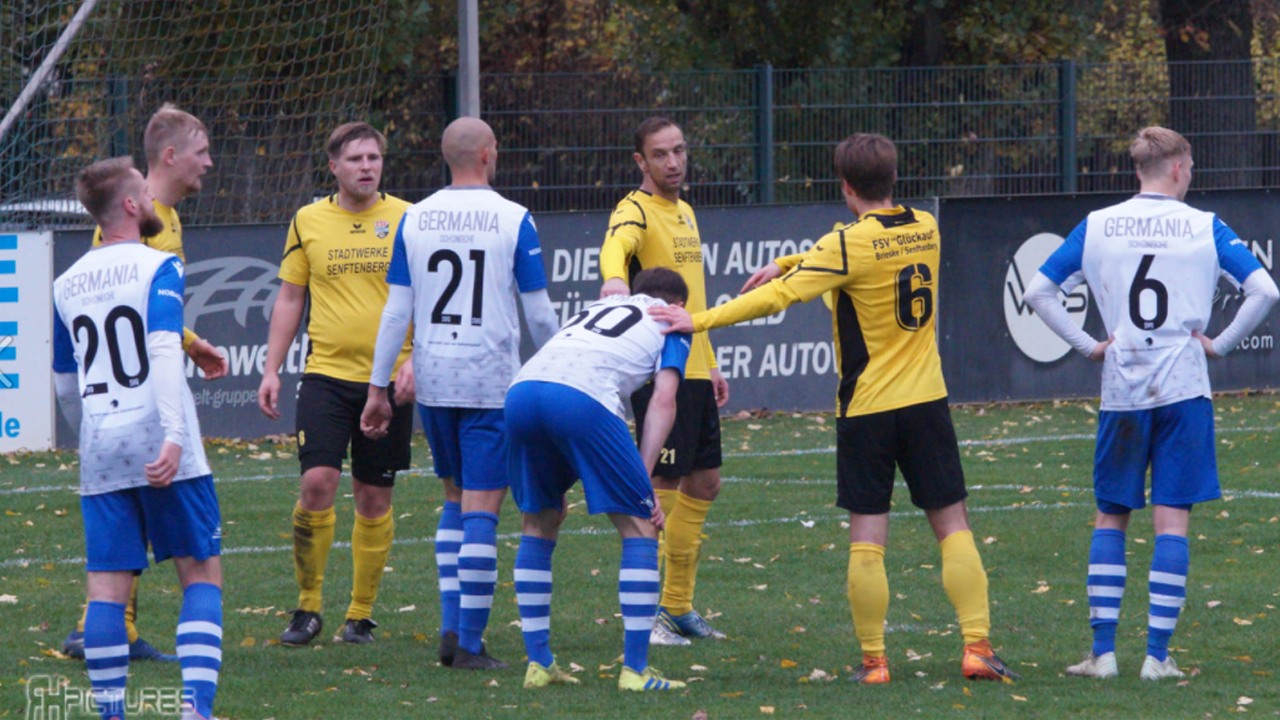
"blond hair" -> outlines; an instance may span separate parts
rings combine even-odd
[[[200,134],[209,135],[203,122],[191,114],[181,110],[171,103],[166,103],[150,118],[144,136],[144,148],[148,165],[158,164],[166,148],[173,147],[179,150],[185,148],[187,142]]]
[[[1132,141],[1130,145],[1130,152],[1136,171],[1140,174],[1145,175],[1162,168],[1169,160],[1190,154],[1191,146],[1184,136],[1173,130],[1156,126],[1143,128]]]

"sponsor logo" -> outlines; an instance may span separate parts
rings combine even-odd
[[[376,237],[380,239],[386,238],[390,231],[390,223],[386,220],[375,220],[374,227]]]
[[[263,320],[269,322],[276,296],[279,290],[278,265],[251,257],[235,256],[191,263],[186,268],[188,276],[202,277],[201,281],[188,283],[186,287],[187,300],[184,310],[185,325],[194,329],[200,316],[229,311],[241,327],[247,327],[248,313],[256,308],[260,309]]]
[[[1003,288],[1003,305],[1009,334],[1021,352],[1036,362],[1053,363],[1071,352],[1071,346],[1049,328],[1024,299],[1026,287],[1042,265],[1064,241],[1063,237],[1050,233],[1041,233],[1028,238],[1018,249],[1009,263]],[[1077,326],[1083,327],[1087,315],[1089,298],[1087,286],[1082,283],[1068,294],[1059,293],[1059,299]]]

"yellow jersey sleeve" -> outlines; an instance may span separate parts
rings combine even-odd
[[[606,281],[615,278],[629,279],[629,264],[631,259],[641,248],[647,227],[646,219],[641,208],[633,202],[622,201],[610,217],[608,230],[600,253],[599,262],[602,279]]]
[[[304,287],[309,285],[310,273],[310,263],[304,248],[298,229],[298,219],[296,214],[289,229],[278,277],[287,282]]]
[[[805,253],[797,253],[791,255],[783,256],[773,259],[772,262],[780,267],[784,273],[789,272],[804,259]]]

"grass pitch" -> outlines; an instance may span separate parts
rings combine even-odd
[[[356,648],[328,641],[341,627],[350,587],[351,556],[344,544],[333,547],[326,580],[324,641],[304,650],[274,645],[297,598],[290,553],[290,513],[297,495],[297,465],[290,444],[209,443],[222,506],[226,576],[224,658],[216,715],[233,719],[437,717],[470,718],[560,718],[569,717],[708,718],[984,717],[1221,717],[1230,712],[1280,716],[1278,613],[1280,403],[1273,396],[1217,398],[1219,467],[1226,500],[1200,506],[1193,515],[1188,601],[1172,644],[1187,682],[1150,685],[1136,678],[1146,646],[1147,572],[1154,543],[1149,512],[1136,513],[1129,534],[1129,580],[1118,640],[1121,679],[1102,682],[1063,677],[1062,670],[1090,647],[1085,577],[1093,508],[1091,478],[1096,412],[1088,402],[954,408],[970,491],[971,521],[990,577],[993,644],[1025,679],[1016,685],[970,684],[959,675],[961,639],[940,581],[940,554],[927,524],[899,490],[886,560],[891,590],[888,643],[893,682],[881,687],[855,687],[844,681],[860,658],[845,594],[847,533],[844,513],[834,507],[834,417],[782,414],[724,422],[725,486],[709,518],[695,605],[730,639],[651,651],[652,662],[673,678],[694,680],[684,693],[622,696],[616,688],[623,634],[615,593],[619,543],[608,522],[573,506],[556,553],[552,645],[562,666],[576,665],[582,686],[523,691],[523,652],[511,574],[520,525],[513,504],[504,506],[499,553],[500,580],[487,639],[491,653],[513,665],[505,672],[464,674],[441,668],[434,657],[439,615],[432,538],[443,497],[422,438],[415,440],[415,475],[400,479],[395,497],[396,539],[375,611],[378,643]],[[61,638],[78,618],[83,600],[83,540],[74,453],[49,453],[0,458],[0,717],[25,717],[29,677],[62,675],[75,687],[89,687],[82,664],[56,657]],[[149,571],[143,579],[139,627],[153,644],[171,650],[181,596],[171,567]],[[178,666],[134,662],[129,687],[181,685]],[[349,540],[353,509],[348,487],[338,501],[338,541]]]

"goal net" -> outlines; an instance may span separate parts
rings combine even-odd
[[[145,168],[142,135],[150,115],[167,101],[201,118],[209,129],[214,162],[201,191],[182,205],[184,224],[282,223],[324,183],[322,148],[330,129],[367,111],[383,33],[386,0],[222,0],[216,3],[181,0],[99,0],[35,95],[0,142],[0,229],[82,227],[91,223],[74,199],[73,180],[76,171],[97,159],[130,154]],[[0,6],[0,110],[9,111],[85,0],[8,0]]]

